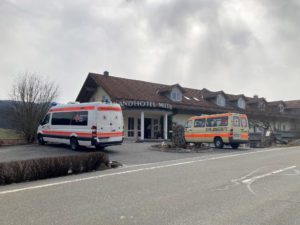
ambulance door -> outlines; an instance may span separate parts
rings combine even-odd
[[[205,134],[206,132],[205,128],[206,120],[205,118],[200,118],[202,119],[195,119],[194,124],[194,128],[193,132],[195,135],[195,142],[201,143],[206,142],[207,142],[207,139]]]
[[[249,129],[247,116],[243,114],[244,115],[240,115],[241,125],[241,139],[248,141],[249,137]]]
[[[97,131],[98,135],[97,136],[102,139],[108,139],[109,136],[112,131],[111,113],[111,111],[106,110],[102,110],[100,109],[102,108],[98,109],[97,118]]]
[[[123,132],[123,118],[122,111],[120,110],[114,110],[110,111],[111,118],[110,116],[111,122],[110,120],[111,128],[112,132]]]
[[[193,130],[193,126],[194,120],[191,119],[187,121],[185,127],[185,141],[188,142],[194,142],[193,137],[192,139]]]
[[[241,120],[240,115],[233,115],[232,118],[233,124],[232,122],[233,136],[233,140],[240,140],[241,138]]]

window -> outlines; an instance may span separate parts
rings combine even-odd
[[[53,113],[52,115],[52,119],[51,124],[54,125],[67,125],[82,126],[86,126],[88,123],[88,112],[86,111],[78,111],[76,112],[61,112]]]
[[[134,118],[133,117],[129,117],[128,120],[128,137],[134,137]]]
[[[233,126],[238,127],[240,126],[240,118],[238,116],[234,116],[233,119]]]
[[[50,115],[51,114],[47,114],[44,119],[40,122],[40,125],[44,125],[49,123]]]
[[[185,128],[192,128],[193,126],[193,122],[194,121],[191,120],[187,121],[187,122],[185,126]]]
[[[86,111],[80,111],[78,112],[74,112],[72,118],[71,125],[80,126],[87,126],[88,122],[88,112]]]
[[[237,103],[239,108],[244,109],[246,108],[246,104],[244,99],[243,98],[239,98]]]
[[[170,97],[171,95],[171,100],[176,101],[181,101],[182,99],[182,93],[177,88],[173,88],[175,89],[172,89],[171,93]]]
[[[217,97],[217,105],[222,106],[220,107],[225,107],[226,103],[225,101],[225,97],[222,95],[220,93]]]
[[[52,115],[52,119],[51,124],[54,125],[70,125],[71,123],[71,119],[72,121],[73,115],[75,113],[71,112],[56,112],[58,113],[53,113]]]
[[[141,137],[141,120],[142,119],[138,118],[138,137]]]
[[[259,110],[264,111],[265,109],[265,103],[262,101],[261,100],[258,104],[258,106]]]
[[[206,119],[196,119],[194,122],[194,127],[205,127],[205,125]]]
[[[160,136],[160,127],[159,120],[157,119],[153,119],[153,124],[154,132],[154,136],[155,138],[159,138]]]
[[[206,121],[206,126],[209,127],[225,126],[228,126],[228,117],[218,117],[214,118],[208,118]]]
[[[247,127],[248,125],[247,119],[245,118],[241,118],[241,126],[243,127]]]
[[[279,112],[282,113],[284,112],[284,107],[281,103],[278,107],[279,107]]]

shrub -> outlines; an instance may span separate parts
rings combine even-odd
[[[0,163],[0,185],[22,182],[23,181],[27,181],[50,178],[68,175],[71,173],[76,174],[80,173],[85,172],[107,168],[109,164],[109,160],[106,154],[101,152],[97,152],[93,153],[87,153],[79,155],[71,156],[65,156],[34,159]]]
[[[172,142],[173,142],[175,146],[180,147],[186,147],[186,143],[184,135],[184,126],[180,125],[177,125],[173,127],[173,129]]]

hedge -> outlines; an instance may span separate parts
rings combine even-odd
[[[109,161],[108,157],[105,153],[101,152],[94,152],[92,153],[86,153],[79,155],[54,157],[33,159],[27,160],[7,162],[0,163],[0,185],[23,182],[56,177],[69,175],[70,174],[77,174],[101,169],[105,169],[109,167]]]

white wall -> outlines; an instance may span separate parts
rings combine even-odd
[[[99,87],[98,87],[96,92],[94,93],[90,99],[90,101],[102,101],[104,97],[108,100],[111,101],[110,97],[109,96],[104,90],[103,88]]]
[[[288,131],[293,130],[294,126],[292,122],[288,121],[284,122],[282,122],[281,125],[281,130],[283,130],[283,126],[285,126],[285,131]]]
[[[272,120],[271,125],[274,130],[286,131],[290,131],[295,129],[296,128],[293,122],[292,121],[288,121],[289,120],[285,121],[273,121]],[[283,129],[284,127],[285,125],[285,129]]]
[[[195,116],[196,115],[191,115],[191,114],[189,115],[181,114],[177,114],[173,116],[172,121],[172,122],[177,124],[178,125],[182,125],[184,126],[186,122],[190,117]]]

